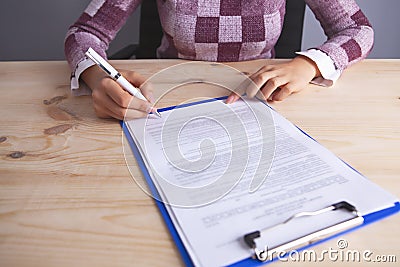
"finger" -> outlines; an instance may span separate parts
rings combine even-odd
[[[250,76],[250,82],[247,87],[246,90],[246,95],[251,98],[255,96],[263,100],[265,100],[264,96],[263,95],[259,93],[260,88],[271,78],[276,76],[276,74],[274,71],[274,66],[272,65],[266,65],[261,68],[256,72]]]
[[[96,105],[92,105],[94,106],[95,113],[97,117],[107,119],[105,118],[110,118],[115,117],[111,115],[111,111],[110,113],[106,108],[102,107],[100,109],[100,107]]]
[[[121,107],[126,108],[127,108],[133,96],[131,95],[126,91],[117,83],[113,80],[109,78],[106,78],[101,81],[101,85],[105,94],[111,98],[115,103]]]
[[[240,95],[239,95],[234,92],[232,92],[228,97],[225,102],[226,104],[230,104],[236,102],[240,97]]]
[[[130,99],[132,100],[131,101],[127,107],[128,109],[132,110],[136,110],[147,113],[148,113],[154,110],[153,109],[151,103],[147,101],[134,97]]]
[[[119,107],[118,105],[112,105],[112,103],[106,103],[108,104],[104,107],[107,109],[107,113],[111,115],[113,117],[120,120],[127,120],[145,117],[148,115],[148,112],[144,112],[136,109],[131,109]],[[109,101],[113,102],[110,98]]]
[[[150,103],[154,104],[155,101],[153,93],[153,88],[151,83],[150,82],[146,82],[140,86],[140,89],[143,95]]]
[[[97,89],[92,91],[93,106],[96,114],[99,118],[108,118],[112,117],[116,118],[116,116],[112,116],[115,114],[112,114],[106,106],[107,102],[107,98],[109,98],[109,97],[105,92],[100,89]],[[114,106],[116,104],[112,101],[111,101]]]
[[[277,90],[271,95],[271,99],[274,101],[281,101],[288,97],[292,92],[288,87],[284,86],[279,89],[281,90]]]
[[[101,104],[94,102],[94,108],[96,115],[100,118],[111,118],[120,119],[120,116],[119,116],[113,112],[112,111],[102,104]]]
[[[256,95],[255,97],[260,100],[264,101],[268,101],[267,100],[262,92],[262,91],[259,90]]]
[[[246,77],[245,80],[244,80],[233,90],[230,91],[233,93],[235,93],[240,96],[244,94],[246,92],[246,88],[249,87],[252,82],[252,80],[248,77]]]
[[[226,104],[230,104],[237,101],[246,91],[249,88],[255,86],[252,80],[248,77],[246,77],[246,79],[240,83],[240,85],[234,89],[228,97],[226,101]],[[254,89],[257,90],[258,90],[258,88]]]
[[[246,90],[246,94],[251,98],[254,97],[257,93],[263,86],[266,83],[270,80],[276,77],[276,76],[275,72],[262,72],[252,77],[253,83],[252,82]]]
[[[105,106],[101,112],[104,114],[106,114],[106,116],[98,116],[102,118],[107,118],[112,117],[119,120],[129,120],[146,117],[149,114],[147,113],[136,110],[125,109],[121,108],[115,112],[113,110],[106,107]]]
[[[286,84],[286,80],[282,78],[278,77],[274,77],[274,78],[269,79],[261,90],[265,98],[265,99],[269,99],[273,92],[279,88],[279,87],[284,85]]]
[[[116,83],[113,80],[109,79],[107,80],[111,80],[106,86],[106,92],[109,97],[120,107],[126,109],[134,109],[138,110],[142,112],[148,113],[152,110],[150,102],[134,97],[124,90]],[[111,111],[116,112],[116,107],[112,107],[115,108]],[[117,114],[120,114],[118,110]]]
[[[107,114],[115,118],[120,119],[124,119],[127,112],[127,107],[122,107],[113,100],[108,94],[104,93],[98,93],[97,92],[93,94],[93,98],[99,114]],[[148,112],[146,111],[141,111],[136,109],[129,113],[129,118],[136,118],[146,116]],[[141,100],[133,97],[130,98],[133,100],[137,100],[136,105],[139,107],[143,108],[143,106],[140,106],[140,103],[144,103],[148,106],[151,104],[146,101]],[[129,102],[128,105],[129,107]]]
[[[127,109],[125,115],[124,120],[130,120],[134,119],[143,118],[150,115],[148,114],[150,113],[140,111],[138,110],[131,109]]]
[[[114,101],[111,97],[106,94],[102,94],[104,95],[98,96],[93,95],[95,108],[98,114],[105,114],[120,120],[123,119],[126,111],[126,108],[124,108],[120,106],[116,103]]]
[[[283,92],[276,92],[272,97],[274,101],[281,101],[288,97],[288,96],[292,94],[301,91],[303,88],[305,86],[300,83],[296,83],[290,82],[283,86],[281,86],[281,88]]]
[[[132,84],[136,87],[138,87],[138,88],[143,84],[144,84],[146,80],[143,76],[138,73],[133,71],[121,70],[122,75]]]
[[[154,103],[153,89],[151,83],[147,82],[146,84],[146,80],[143,76],[136,72],[130,71],[122,71],[125,78],[132,84],[140,90],[142,94],[150,103]]]

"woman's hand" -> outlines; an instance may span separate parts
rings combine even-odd
[[[252,97],[256,95],[266,100],[277,101],[282,101],[291,94],[299,91],[306,87],[307,85],[312,79],[321,75],[318,68],[314,62],[305,56],[298,56],[289,62],[275,65],[266,65],[249,77],[255,83],[251,85],[244,90],[247,96]],[[226,102],[227,104],[232,103],[239,99],[239,95],[235,93],[231,93]]]
[[[116,82],[110,78],[101,70],[96,66],[92,66],[84,71],[81,75],[84,82],[91,88],[94,108],[97,116],[101,118],[115,118],[121,120],[125,118],[133,119],[147,116],[150,111],[152,110],[153,96],[148,86],[141,88],[141,86],[145,81],[144,77],[135,72],[126,70],[120,70],[120,73],[131,83],[136,87],[140,88],[141,92],[149,101],[145,101],[132,96],[126,91]]]

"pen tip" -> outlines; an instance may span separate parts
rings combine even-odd
[[[160,118],[161,118],[161,115],[155,107],[152,107],[150,110],[151,114],[153,114]]]
[[[161,114],[156,110],[154,113],[157,117],[161,118]]]

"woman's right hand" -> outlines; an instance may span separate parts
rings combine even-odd
[[[116,82],[107,76],[99,67],[95,65],[85,70],[81,75],[82,80],[85,82],[92,91],[93,105],[97,116],[101,118],[115,118],[121,120],[125,118],[130,119],[145,117],[152,111],[153,96],[149,86],[141,87],[145,80],[141,75],[133,71],[123,70],[118,70],[128,81],[141,90],[141,93],[150,101],[145,101],[132,96],[126,91]]]

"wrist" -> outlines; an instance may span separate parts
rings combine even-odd
[[[107,77],[105,73],[96,65],[94,65],[90,67],[83,71],[80,77],[86,84],[90,89],[93,89],[93,86],[99,81],[103,78]]]
[[[302,66],[302,67],[306,67],[313,75],[313,78],[322,76],[321,75],[321,73],[317,65],[314,61],[307,57],[302,55],[301,55],[294,57],[293,62],[303,65]]]

